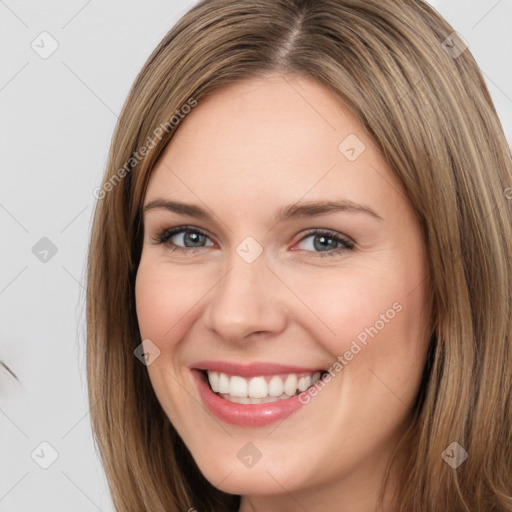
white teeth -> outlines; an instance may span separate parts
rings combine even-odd
[[[246,397],[238,397],[230,396],[230,401],[234,403],[247,404],[251,403],[250,402],[250,399]]]
[[[283,393],[283,383],[282,379],[278,376],[273,376],[270,381],[269,384],[269,396],[272,397],[278,397],[282,395]]]
[[[284,384],[284,391],[287,395],[291,396],[295,395],[295,394],[297,390],[297,376],[294,374],[289,374]]]
[[[253,398],[233,397],[230,395],[224,395],[223,398],[228,401],[235,403],[246,404],[257,404],[273,402],[278,400],[278,398],[274,397],[257,398]],[[290,398],[286,395],[283,395],[287,398]]]
[[[252,398],[262,398],[268,396],[268,387],[267,383],[263,377],[255,377],[250,380],[248,388],[248,396]]]
[[[266,403],[277,401],[279,399],[276,397],[264,397],[262,398],[248,398],[249,402],[249,403],[253,404]]]
[[[305,377],[301,377],[298,381],[297,388],[298,386],[299,391],[303,392],[304,391],[310,387],[312,383],[312,378],[308,376],[303,376]]]
[[[219,387],[218,392],[221,393],[230,393],[230,381],[229,377],[225,374],[224,373],[220,373],[219,375],[219,379],[218,386]]]
[[[236,376],[232,376],[230,382],[230,389],[229,394],[233,397],[241,397],[247,398],[248,384],[246,380],[242,377]]]
[[[287,399],[297,394],[306,390],[317,382],[321,376],[321,372],[295,374],[294,373],[268,376],[259,376],[246,379],[240,376],[235,375],[231,376],[221,372],[211,371],[207,371],[208,380],[213,391],[221,395],[226,399],[236,403],[253,404],[271,402],[282,399]]]
[[[211,387],[214,392],[218,392],[219,390],[219,374],[216,372],[211,371],[213,372],[208,372],[208,379]]]

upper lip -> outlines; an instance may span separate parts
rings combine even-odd
[[[324,368],[316,368],[278,364],[267,362],[237,363],[225,361],[201,361],[190,366],[193,369],[222,372],[230,375],[234,375],[244,377],[252,377],[268,375],[273,375],[287,373],[305,373],[309,372],[314,373],[318,371],[323,372]]]

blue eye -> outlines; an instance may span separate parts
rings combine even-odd
[[[177,250],[184,253],[188,252],[191,250],[198,249],[209,246],[213,246],[213,244],[207,235],[203,232],[194,227],[194,229],[183,226],[178,228],[167,229],[158,235],[156,242],[159,244],[166,244],[172,251]],[[210,244],[205,244],[206,240],[210,240]]]
[[[208,235],[199,229],[186,226],[182,226],[164,230],[153,240],[160,245],[165,245],[172,251],[178,251],[187,254],[206,247],[210,247],[214,245]],[[298,244],[304,243],[306,240],[311,239],[311,241],[306,243],[306,247],[302,249],[308,253],[316,253],[320,256],[335,255],[347,250],[354,250],[354,243],[349,239],[335,232],[324,230],[316,229],[309,231],[306,235],[302,237]]]
[[[334,232],[316,229],[311,231],[298,242],[301,243],[311,238],[311,242],[306,243],[306,251],[320,253],[320,256],[334,255],[342,252],[346,250],[350,250],[354,249],[354,243],[350,240]]]

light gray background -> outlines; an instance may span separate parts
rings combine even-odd
[[[195,2],[154,0],[147,1],[51,0],[44,2],[21,0],[0,0],[0,49],[1,153],[0,222],[2,238],[2,256],[0,270],[0,357],[19,375],[20,385],[0,368],[0,512],[26,512],[113,511],[102,469],[92,441],[85,382],[84,304],[85,262],[94,202],[93,190],[101,182],[114,125],[131,84],[147,57],[172,25]],[[512,143],[512,31],[512,0],[436,0],[431,2],[465,39],[481,67],[509,138]],[[57,50],[45,60],[31,47],[32,41],[40,53],[51,49],[52,40],[40,33],[47,31],[58,44]],[[58,251],[45,253],[43,237],[48,238]],[[54,459],[53,449],[59,455],[47,469],[40,468]]]

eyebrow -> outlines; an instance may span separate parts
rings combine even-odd
[[[338,201],[313,201],[296,203],[280,208],[274,216],[275,224],[295,218],[313,217],[335,212],[361,213],[366,214],[378,220],[383,221],[381,216],[368,206],[358,204],[348,200],[342,200]],[[201,207],[196,205],[163,199],[155,199],[145,204],[143,208],[143,212],[155,209],[164,209],[172,212],[206,220],[212,217],[206,210]]]

